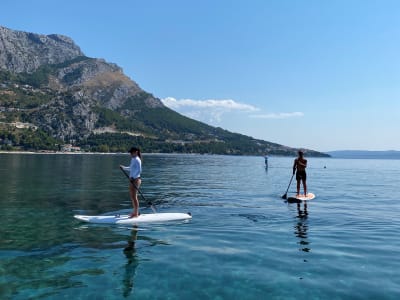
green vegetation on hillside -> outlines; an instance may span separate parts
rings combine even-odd
[[[48,150],[52,150],[54,151],[59,150],[59,146],[61,142],[53,138],[43,131],[39,129],[40,130],[26,129],[20,129],[8,127],[0,126],[0,149],[5,150],[20,150],[29,151]]]
[[[142,136],[132,136],[127,134],[111,133],[106,133],[102,134],[93,134],[79,143],[79,146],[86,151],[97,152],[125,152],[134,145],[139,146],[143,152],[162,153],[190,153],[213,154],[248,155],[262,155],[268,152],[272,154],[283,155],[288,154],[280,151],[273,151],[269,148],[267,143],[263,144],[260,144],[256,142],[250,143],[233,139],[227,142],[217,141],[166,141],[162,139],[158,139],[146,138]]]

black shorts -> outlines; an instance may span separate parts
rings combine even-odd
[[[296,174],[296,179],[297,181],[302,180],[304,180],[305,182],[307,175],[306,177],[306,172],[304,171],[297,171]]]

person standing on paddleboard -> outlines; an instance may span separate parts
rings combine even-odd
[[[304,159],[304,155],[303,151],[299,150],[298,152],[298,156],[294,161],[293,169],[293,173],[294,175],[296,171],[297,191],[297,196],[301,195],[300,194],[300,182],[302,182],[304,191],[304,196],[307,196],[306,172],[305,170],[307,166],[307,161],[308,160]]]
[[[140,149],[136,147],[132,147],[129,151],[131,158],[130,166],[128,167],[120,165],[120,167],[129,172],[129,176],[130,182],[129,187],[129,191],[134,211],[130,216],[131,218],[139,216],[139,207],[138,192],[141,184],[142,158]]]

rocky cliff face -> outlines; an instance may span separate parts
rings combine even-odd
[[[164,106],[160,100],[145,92],[132,80],[125,75],[120,67],[101,59],[86,57],[77,45],[70,38],[60,35],[44,35],[12,30],[4,27],[0,27],[0,70],[6,71],[12,74],[18,74],[20,83],[31,87],[31,92],[43,93],[44,89],[51,96],[47,101],[34,109],[25,119],[50,133],[53,137],[67,141],[85,138],[99,128],[100,111],[105,115],[111,114],[108,110],[113,111],[125,117],[133,117],[144,108],[163,108]],[[12,109],[20,109],[19,105],[14,102]],[[113,126],[112,122],[100,122],[104,125]],[[136,110],[121,108],[135,106]],[[135,98],[137,103],[132,105]],[[28,106],[35,107],[34,103]]]
[[[57,64],[74,58],[78,56],[83,56],[83,54],[78,46],[73,41],[73,40],[65,36],[56,34],[46,35],[17,31],[0,26],[0,67],[16,73],[25,72],[32,72],[38,69],[41,65],[50,64]]]

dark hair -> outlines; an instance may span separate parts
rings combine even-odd
[[[132,154],[132,153],[137,152],[137,154],[141,160],[142,156],[141,158],[141,152],[139,148],[137,147],[131,147],[129,151],[128,152]]]
[[[299,150],[298,153],[300,157],[303,157],[304,154],[303,151]]]

